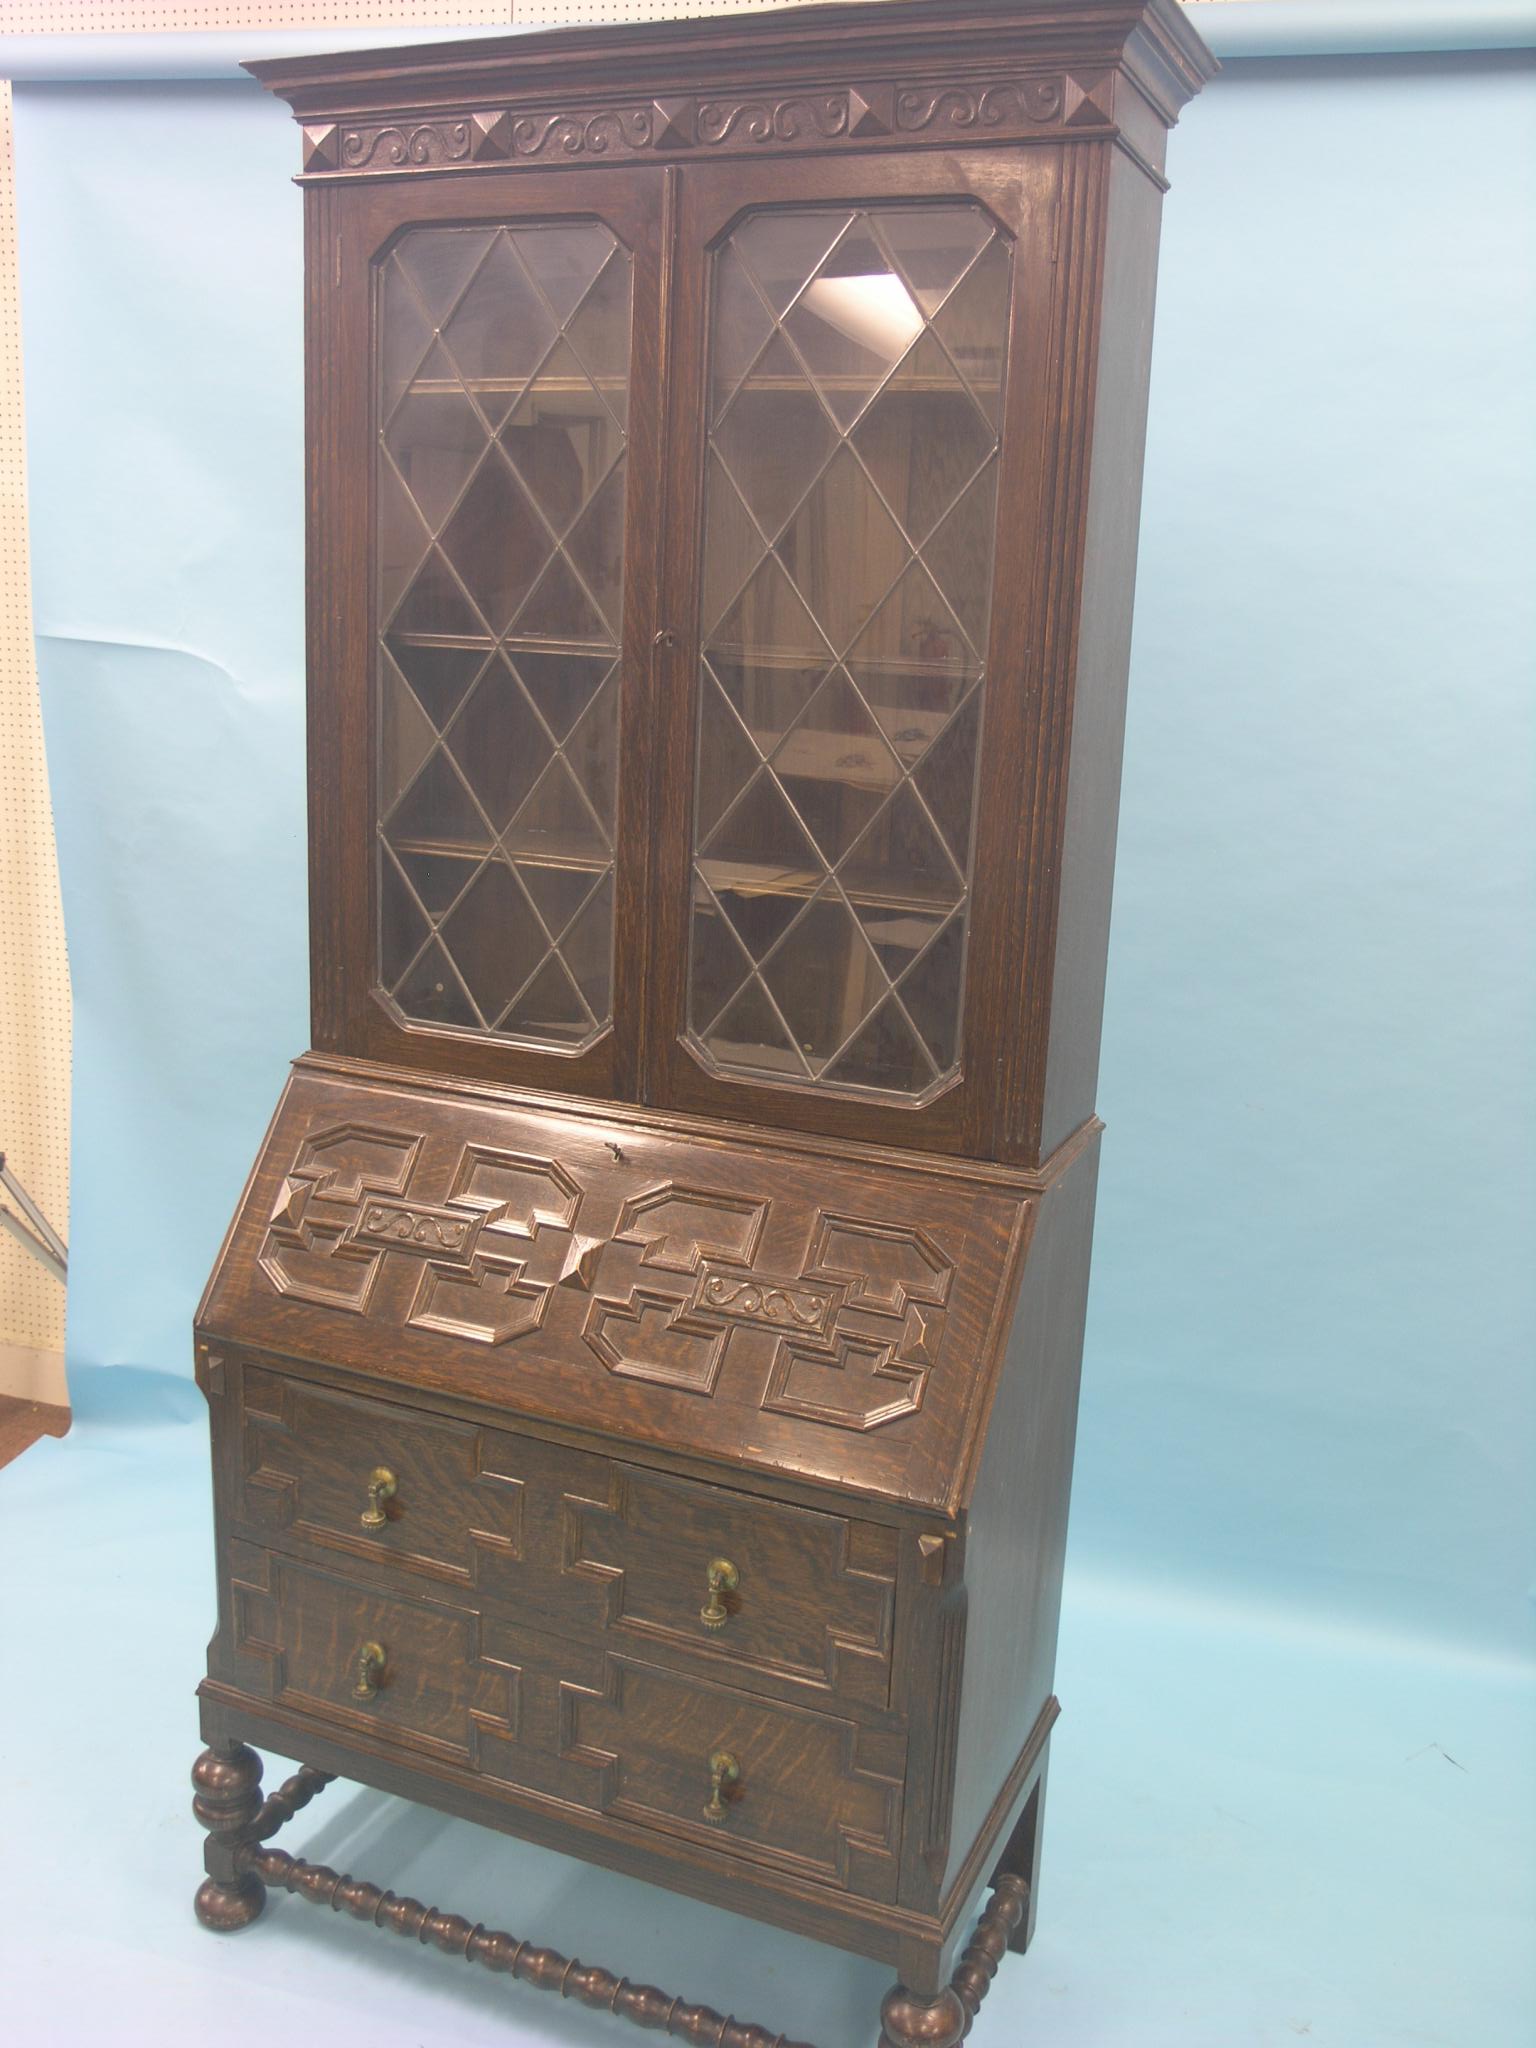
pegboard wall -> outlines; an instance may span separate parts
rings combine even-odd
[[[61,1233],[67,1226],[71,1003],[34,653],[28,568],[11,86],[0,80],[0,1148],[27,1189]],[[63,1352],[65,1291],[19,1244],[0,1235],[0,1350]],[[31,1390],[2,1376],[0,1391]]]
[[[616,21],[660,20],[731,12],[762,11],[793,4],[808,4],[808,0],[517,0],[511,11],[520,27],[552,27]],[[1243,4],[1243,0],[1225,0],[1225,4]]]
[[[30,34],[231,31],[258,31],[417,27],[429,29],[502,25],[533,28],[682,17],[734,11],[758,11],[795,4],[797,0],[0,0],[0,26],[9,32]]]
[[[806,0],[519,0],[514,10],[517,26],[529,28],[575,26],[605,22],[673,19],[731,12],[762,12],[793,4],[806,4]]]
[[[313,30],[420,26],[426,28],[495,26],[546,27],[615,21],[677,18],[723,12],[766,10],[806,0],[0,0],[0,29],[17,34]]]
[[[7,32],[28,34],[310,30],[318,28],[479,26],[510,23],[514,0],[0,0],[0,24]]]

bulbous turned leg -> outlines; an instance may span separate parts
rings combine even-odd
[[[262,1880],[239,1862],[241,1849],[254,1838],[253,1825],[262,1807],[262,1761],[255,1751],[241,1743],[226,1743],[206,1748],[193,1766],[194,1814],[209,1834],[204,1848],[207,1876],[195,1895],[194,1912],[204,1928],[228,1933],[247,1926],[261,1914],[267,1894]]]
[[[919,1998],[899,1984],[888,1994],[882,2006],[880,2048],[957,2048],[968,2028],[970,2015],[957,1992],[948,1986],[933,1999]]]

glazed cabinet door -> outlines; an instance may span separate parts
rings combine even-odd
[[[655,522],[646,515],[657,466],[661,171],[626,168],[621,173],[503,174],[310,193],[311,612],[314,1001],[320,1047],[565,1091],[635,1094],[639,1023],[616,992],[638,988],[644,941]]]
[[[1019,1028],[1020,930],[1011,895],[1029,713],[1026,670],[1045,410],[1055,152],[979,152],[827,163],[722,166],[684,174],[673,366],[672,541],[664,603],[675,640],[665,687],[657,1065],[663,1101],[826,1131],[950,1150],[991,1150],[1000,1050]]]

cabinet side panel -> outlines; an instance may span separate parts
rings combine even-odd
[[[1069,769],[1040,1154],[1047,1155],[1094,1111],[1120,787],[1162,194],[1128,157],[1116,152],[1110,176],[1086,540],[1079,618]]]
[[[334,287],[338,197],[331,189],[310,187],[304,192],[305,268],[307,718],[311,1031],[314,1046],[333,1049],[344,1043],[346,936],[349,918],[365,919],[367,906],[349,903],[342,879],[357,867],[346,859],[348,815],[337,795],[349,749],[361,754],[366,747],[365,700],[356,682],[354,650],[365,645],[366,621],[358,602],[355,563],[366,546],[366,496],[354,482],[344,434],[352,415],[343,384],[348,340],[337,331],[343,305]]]
[[[1052,1691],[1070,1491],[1098,1160],[1095,1142],[1044,1197],[1034,1231],[969,1516],[966,1543],[967,1629],[946,1888],[962,1865]]]

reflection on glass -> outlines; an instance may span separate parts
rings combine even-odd
[[[574,1051],[595,1040],[611,1017],[614,834],[631,274],[628,256],[604,227],[583,223],[536,227],[412,229],[385,259],[378,294],[377,673],[378,986],[405,1019]]]
[[[976,788],[992,590],[998,449],[1013,253],[977,204],[951,202],[756,213],[716,253],[713,284],[689,1025],[692,1042],[718,1070],[835,1090],[923,1098],[957,1073]]]

